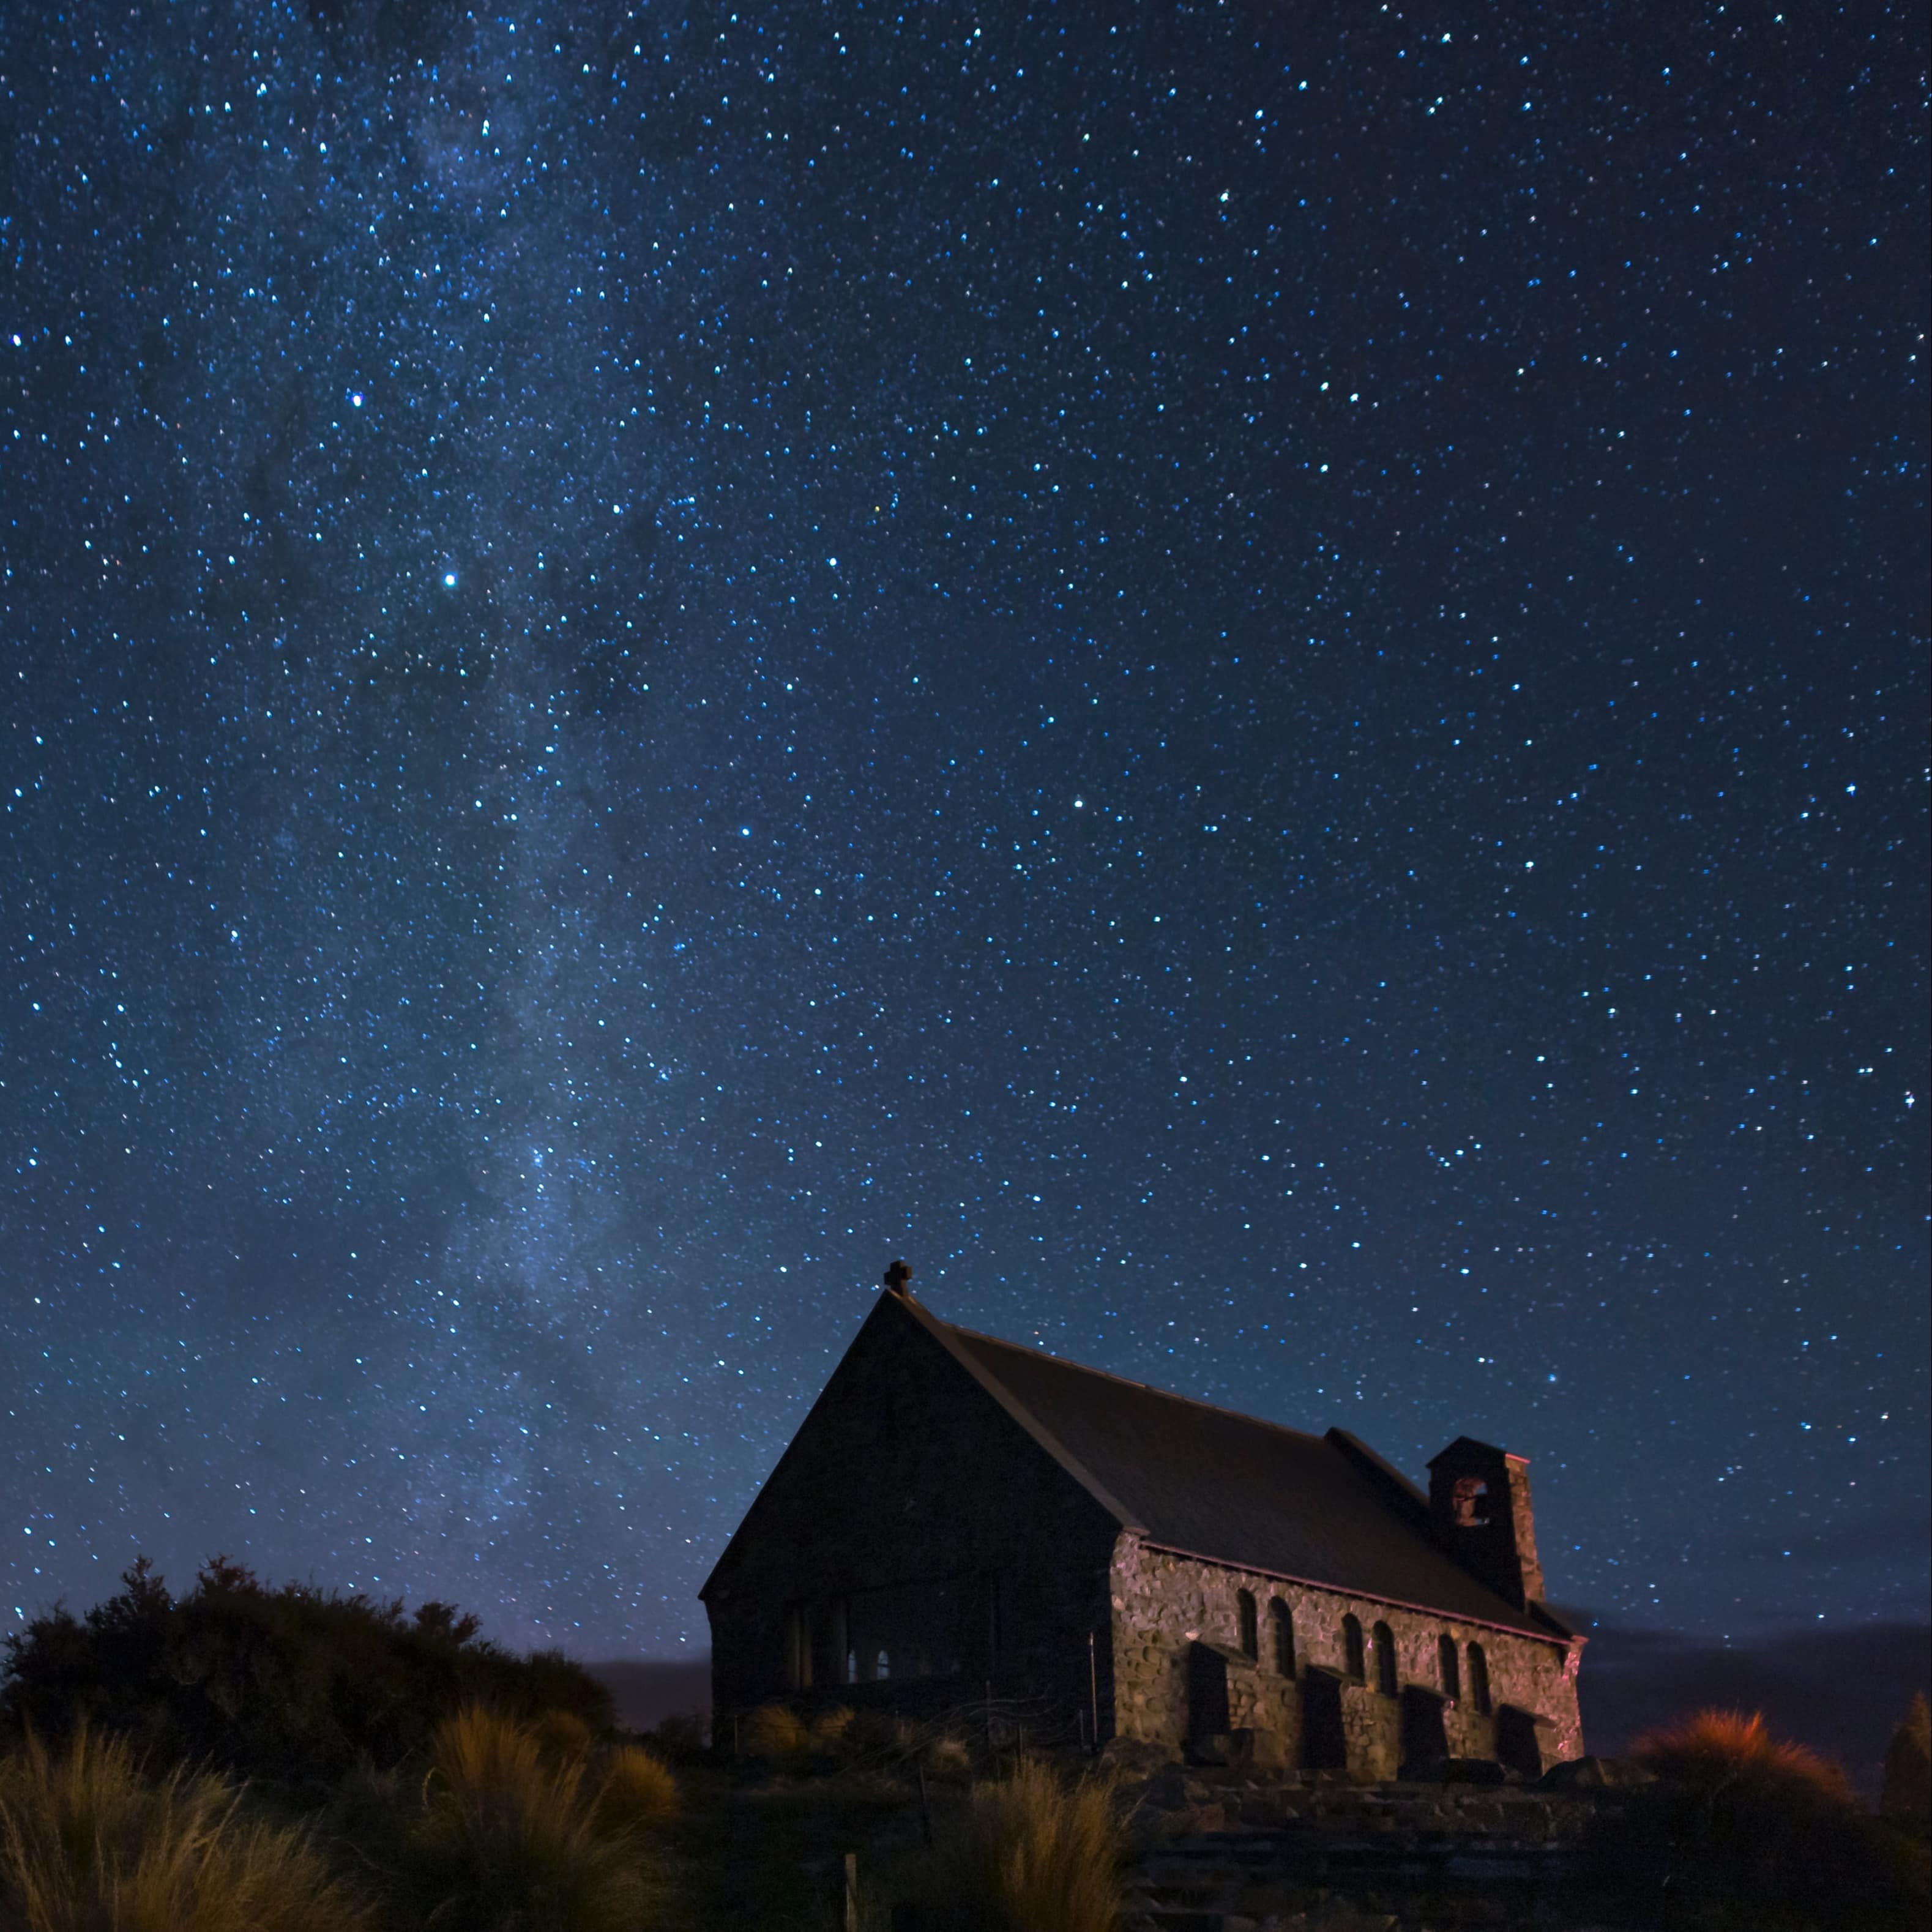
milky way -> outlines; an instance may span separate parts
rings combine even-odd
[[[946,1318],[1304,1427],[1346,1424],[1411,1469],[1465,1430],[1529,1454],[1555,1592],[1618,1624],[1726,1631],[1924,1616],[1926,1585],[1926,25],[1922,8],[1519,10],[1520,20],[1362,8],[502,10],[362,1],[163,8],[8,10],[1,399],[8,963],[0,1007],[8,1616],[98,1598],[139,1550],[181,1582],[214,1550],[328,1586],[458,1599],[500,1638],[605,1655],[702,1644],[695,1588],[899,1253]]]

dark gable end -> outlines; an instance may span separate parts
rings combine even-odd
[[[904,1294],[881,1294],[698,1593],[709,1604],[723,1581],[746,1562],[764,1571],[778,1557],[781,1568],[801,1574],[818,1569],[826,1542],[868,1542],[863,1518],[896,1514],[902,1498],[885,1488],[865,1486],[863,1471],[873,1466],[884,1484],[912,1480],[926,1508],[944,1510],[962,1500],[944,1492],[970,1480],[974,1443],[932,1444],[926,1455],[907,1444],[870,1465],[854,1451],[854,1436],[990,1426],[1002,1412],[1062,1475],[1070,1478],[1119,1528],[1138,1526],[958,1343],[958,1333]],[[903,1419],[883,1413],[904,1394],[910,1406]],[[890,1580],[865,1578],[846,1571],[847,1586]],[[842,1508],[827,1509],[828,1490],[840,1498]],[[935,1402],[933,1384],[951,1389]],[[916,1399],[910,1384],[916,1382],[925,1392]],[[910,1463],[925,1465],[915,1478]]]

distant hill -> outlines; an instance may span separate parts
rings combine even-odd
[[[611,1694],[619,1724],[634,1730],[651,1730],[667,1717],[709,1712],[710,1704],[710,1660],[707,1653],[694,1657],[668,1659],[620,1659],[589,1662],[583,1667]]]

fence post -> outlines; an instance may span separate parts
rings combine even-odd
[[[858,1880],[858,1854],[855,1852],[847,1852],[843,1858],[844,1900],[842,1922],[844,1932],[862,1932]]]
[[[1097,1754],[1100,1748],[1098,1731],[1097,1669],[1096,1634],[1090,1629],[1089,1635],[1090,1688],[1092,1748]]]

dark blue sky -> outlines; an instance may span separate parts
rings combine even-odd
[[[168,6],[7,9],[0,380],[7,964],[0,1001],[6,1616],[101,1596],[138,1550],[178,1580],[218,1549],[277,1576],[464,1603],[506,1641],[652,1654],[703,1642],[695,1588],[900,1252],[943,1316],[1298,1426],[1349,1426],[1410,1469],[1466,1430],[1530,1455],[1552,1589],[1613,1625],[1768,1641],[1797,1627],[1924,1620],[1927,1603],[1927,32],[1923,8],[1550,8],[1510,19],[1412,8],[463,8],[379,0]]]

